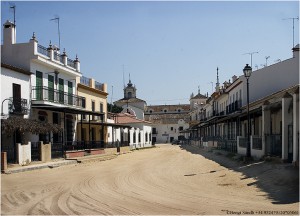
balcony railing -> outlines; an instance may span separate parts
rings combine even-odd
[[[73,68],[75,68],[75,64],[73,60],[68,58],[67,59],[67,65]]]
[[[236,101],[230,104],[226,107],[226,113],[229,114],[239,110],[241,107],[241,100],[236,100]]]
[[[102,83],[95,81],[95,88],[99,90],[103,91],[103,83]]]
[[[83,107],[83,103],[84,98],[76,95],[67,93],[62,91],[55,90],[44,86],[38,87],[40,86],[34,86],[32,89],[32,100],[35,101],[46,101],[72,106]]]
[[[26,115],[28,111],[28,108],[27,99],[19,98],[13,98],[11,97],[8,104],[9,108],[9,113],[12,114],[22,115]]]
[[[49,54],[47,48],[39,44],[38,45],[37,49],[38,53],[39,53],[49,57]]]
[[[88,78],[83,76],[81,77],[80,78],[80,83],[87,86],[90,86],[90,78]]]
[[[48,56],[46,57],[50,58],[50,53],[53,52],[53,56],[54,60],[55,60],[63,64],[65,64],[64,59],[64,55],[62,55],[58,52],[56,51],[58,50],[51,50],[53,51],[47,50],[49,49],[39,44],[37,46],[37,51],[38,53],[43,55],[44,56]],[[76,69],[76,66],[74,60],[67,58],[67,66],[71,67],[72,68]]]

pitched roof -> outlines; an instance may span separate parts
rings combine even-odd
[[[177,112],[179,108],[182,111],[189,111],[190,109],[190,105],[188,104],[184,104],[180,105],[154,105],[150,106],[152,105],[146,107],[146,111],[152,110],[154,112],[160,112],[164,110],[165,109],[167,109],[169,113],[170,112],[172,111]]]
[[[127,103],[128,102],[129,103],[142,102],[146,103],[147,102],[143,100],[138,98],[133,98],[125,99],[127,98],[123,98],[121,99],[120,99],[114,102],[115,103],[121,102],[122,103]]]
[[[199,93],[197,95],[191,98],[192,99],[207,99],[207,97]]]
[[[152,123],[141,119],[136,118],[134,115],[127,113],[118,113],[116,116],[115,121],[116,123],[123,124],[139,123],[143,123],[150,124]]]

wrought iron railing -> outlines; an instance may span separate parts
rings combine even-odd
[[[67,93],[62,91],[56,90],[43,86],[35,86],[33,87],[32,88],[32,100],[35,101],[47,101],[55,103],[59,103],[61,104],[73,106],[82,107],[83,103],[82,102],[84,98],[83,97],[72,94]]]
[[[102,83],[95,81],[95,88],[99,90],[103,91],[103,83]]]
[[[49,50],[45,47],[39,44],[37,46],[37,51],[38,53],[48,57],[50,58],[50,54]],[[58,50],[54,50],[54,60],[58,61],[63,64],[64,64],[64,55],[62,55],[58,52],[56,51]],[[67,65],[75,69],[76,69],[74,60],[67,58]]]
[[[90,78],[88,78],[83,76],[81,77],[80,78],[80,83],[87,86],[90,86]]]
[[[42,46],[43,45],[38,44],[37,49],[38,53],[39,53],[48,57],[49,57],[49,53],[46,47]]]
[[[11,97],[8,104],[9,113],[12,114],[22,115],[26,115],[28,112],[28,108],[27,99],[19,98],[13,98]]]
[[[248,138],[246,137],[241,137],[237,138],[239,139],[239,147],[242,148],[247,148],[247,146]]]
[[[75,64],[73,60],[68,58],[67,59],[67,65],[73,68],[75,68]]]
[[[262,150],[262,138],[260,137],[252,137],[252,141],[253,145],[252,143],[252,148],[258,150]]]
[[[31,142],[31,160],[34,161],[39,161],[40,159],[40,153],[41,155],[40,148],[41,142]]]
[[[280,134],[273,134],[269,135],[265,135],[266,145],[266,153],[267,155],[276,156],[281,156],[282,152],[282,135]]]

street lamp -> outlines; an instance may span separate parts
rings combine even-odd
[[[243,70],[244,75],[247,81],[247,111],[248,123],[248,127],[247,144],[247,153],[246,155],[248,158],[251,157],[250,140],[250,123],[249,106],[249,79],[252,73],[252,68],[247,63]]]
[[[7,98],[3,100],[1,106],[1,116],[4,116],[3,109],[3,103],[7,100],[11,101],[12,103],[12,99],[11,98]],[[13,108],[14,110],[14,105]]]

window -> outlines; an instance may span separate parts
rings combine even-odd
[[[152,113],[154,111],[151,110],[148,112]]]
[[[86,98],[82,98],[82,107],[85,108],[86,108]]]
[[[92,100],[92,110],[94,113],[95,109],[95,101]]]
[[[171,131],[173,131],[173,127],[171,127]]]
[[[103,112],[103,103],[100,103],[100,112]]]
[[[183,129],[183,127],[181,125],[179,128],[179,131],[182,131]]]

